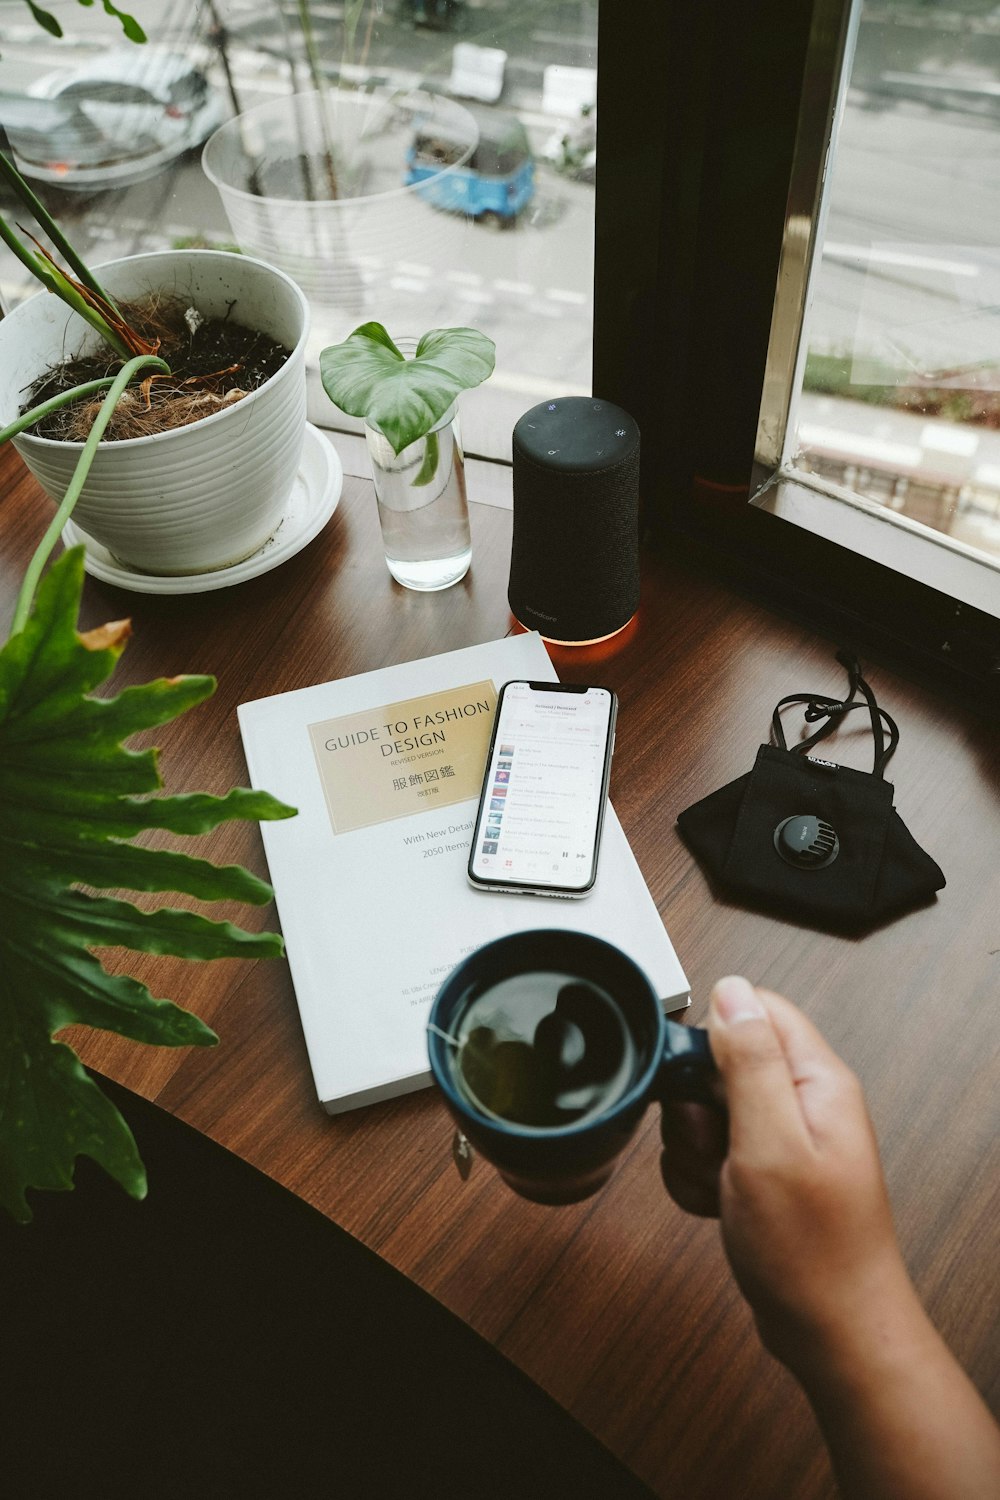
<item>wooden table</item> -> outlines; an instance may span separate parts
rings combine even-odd
[[[872,684],[903,730],[891,771],[903,820],[943,867],[949,884],[936,903],[860,940],[833,937],[738,909],[713,892],[674,829],[677,811],[750,767],[777,698],[801,688],[840,694],[844,678],[830,643],[736,594],[679,557],[646,557],[641,613],[628,635],[602,650],[553,652],[560,676],[608,682],[621,700],[612,799],[693,986],[692,1021],[703,1018],[709,984],[722,973],[740,971],[796,998],[863,1078],[877,1126],[905,1254],[932,1315],[988,1398],[1000,1399],[996,1230],[1000,1179],[997,999],[1000,975],[1000,759],[996,734],[968,711],[872,662]],[[789,1376],[763,1352],[725,1264],[716,1224],[684,1217],[660,1187],[658,1113],[651,1109],[610,1186],[586,1203],[553,1211],[517,1200],[482,1162],[462,1184],[450,1159],[451,1125],[431,1090],[332,1119],[316,1103],[287,967],[282,961],[191,966],[174,959],[108,956],[204,1017],[222,1037],[217,1050],[151,1051],[97,1032],[73,1037],[86,1061],[192,1124],[301,1195],[458,1313],[574,1413],[662,1496],[810,1500],[833,1493],[827,1460],[805,1401]],[[171,599],[130,594],[87,580],[82,626],[131,615],[135,632],[119,670],[118,684],[188,671],[217,673],[216,697],[158,735],[167,789],[223,791],[247,780],[234,708],[246,700],[504,635],[511,627],[506,601],[510,512],[473,506],[474,569],[461,586],[423,597],[395,586],[384,568],[371,485],[348,478],[336,517],[305,551],[273,572],[234,589]],[[0,592],[6,622],[23,567],[50,507],[11,452],[0,457],[3,528]],[[267,873],[257,828],[228,825],[204,842],[204,852]],[[852,727],[838,737],[837,758],[868,768],[870,739]],[[248,919],[273,925],[273,910]]]

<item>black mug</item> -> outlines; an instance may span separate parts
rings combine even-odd
[[[605,1183],[651,1100],[688,1099],[719,1107],[713,1083],[717,1076],[705,1030],[682,1026],[666,1018],[652,984],[637,964],[613,945],[587,934],[558,929],[513,933],[474,951],[447,977],[433,1004],[427,1025],[430,1067],[461,1132],[520,1196],[547,1204],[571,1203],[590,1196]]]

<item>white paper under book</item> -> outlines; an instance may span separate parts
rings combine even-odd
[[[542,639],[533,632],[244,704],[237,711],[252,783],[299,809],[296,818],[262,825],[262,833],[318,1096],[328,1112],[343,1111],[421,1087],[431,1082],[425,1043],[427,1011],[443,979],[462,957],[488,941],[514,931],[546,927],[582,930],[614,942],[644,969],[668,1011],[689,1004],[688,983],[617,818],[609,806],[595,891],[581,901],[487,892],[470,888],[465,869],[498,688],[509,679],[556,680]],[[621,716],[617,733],[628,734],[627,716]]]

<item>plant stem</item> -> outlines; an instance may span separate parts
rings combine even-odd
[[[323,78],[320,69],[320,60],[316,42],[308,0],[298,0],[297,6],[307,64],[313,88],[319,92],[323,91]]]
[[[335,201],[339,196],[338,178],[331,125],[328,113],[328,94],[320,67],[320,60],[308,0],[296,0],[309,73],[317,98],[318,115],[323,144],[324,165],[327,181],[328,196]]]
[[[51,552],[73,510],[85,482],[102,436],[119,398],[134,375],[142,368],[152,366],[165,373],[171,373],[166,362],[154,356],[139,355],[127,362],[111,384],[81,452],[71,480],[54,517],[29,562],[18,597],[10,632],[12,636],[20,632],[29,617],[39,579]]]
[[[119,318],[125,322],[113,299],[97,280],[59,228],[37,196],[10,161],[0,151],[0,173],[8,182],[73,270],[78,280],[106,303]]]
[[[234,117],[239,117],[243,112],[242,106],[236,87],[228,52],[228,32],[220,16],[215,0],[203,0],[209,17],[210,23],[206,39],[216,47],[224,73],[227,89],[232,106]]]
[[[85,319],[121,357],[128,358],[132,352],[121,337],[111,327],[100,313],[89,305],[62,273],[26,247],[0,214],[0,237],[35,278],[49,291],[58,296],[80,316]],[[0,152],[0,161],[6,160]]]
[[[344,55],[344,60],[351,63],[355,62],[355,45],[357,29],[361,14],[364,8],[365,0],[347,0],[344,12],[344,30],[345,34]]]
[[[433,430],[426,435],[424,456],[418,473],[411,483],[412,488],[427,486],[433,479],[437,471],[439,460],[439,441],[437,432]]]
[[[64,391],[33,408],[0,431],[0,446],[40,420],[74,400],[95,393],[112,385],[114,377],[104,377]]]

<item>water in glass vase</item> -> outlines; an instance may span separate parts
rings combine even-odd
[[[392,576],[401,584],[414,590],[431,591],[448,587],[463,578],[471,562],[471,538],[466,493],[463,452],[454,407],[428,435],[407,447],[397,457],[381,432],[366,423],[366,438],[375,487],[386,562]]]

